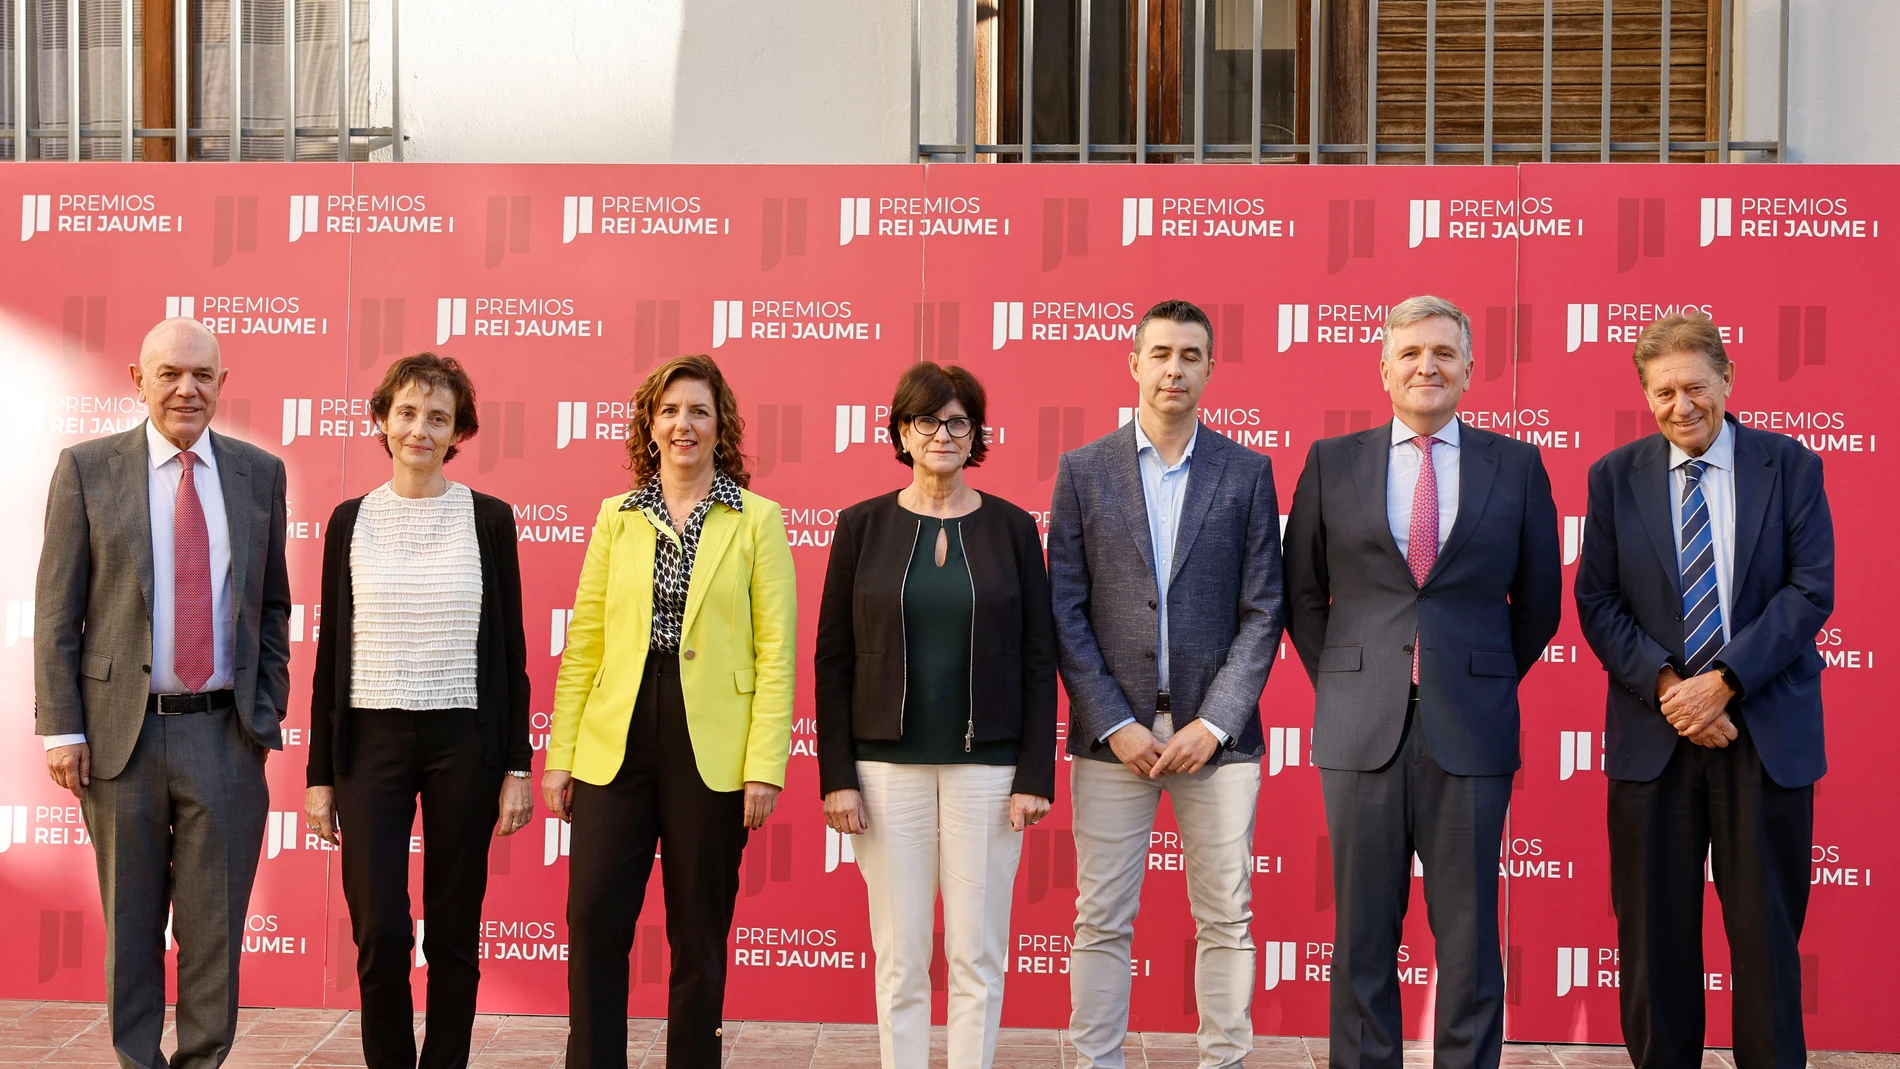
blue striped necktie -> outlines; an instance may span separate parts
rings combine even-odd
[[[1700,482],[1708,465],[1702,460],[1692,460],[1684,465],[1685,485],[1681,508],[1680,551],[1685,639],[1683,676],[1692,677],[1704,671],[1723,645],[1723,622],[1718,588],[1710,511]]]

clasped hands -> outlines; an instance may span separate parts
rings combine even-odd
[[[1739,735],[1726,709],[1729,702],[1735,695],[1720,672],[1706,672],[1685,680],[1670,666],[1665,665],[1659,673],[1656,690],[1662,713],[1679,734],[1697,745],[1709,748],[1724,748]]]

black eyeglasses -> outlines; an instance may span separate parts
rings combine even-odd
[[[967,417],[953,417],[947,420],[941,420],[934,416],[918,416],[910,421],[913,428],[920,434],[926,437],[934,436],[940,427],[946,429],[952,438],[960,439],[970,436],[975,425],[973,420]]]

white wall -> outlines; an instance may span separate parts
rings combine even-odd
[[[403,108],[410,160],[473,162],[739,162],[886,163],[910,161],[911,0],[402,0]],[[1808,162],[1900,162],[1900,0],[1791,0],[1788,159]],[[1734,127],[1747,140],[1771,140],[1775,137],[1779,0],[1736,0]],[[926,142],[957,140],[957,46],[963,0],[924,0],[921,131]],[[378,22],[372,52],[386,39],[387,0],[372,0]],[[378,122],[386,112],[386,84],[376,87]],[[386,72],[386,59],[372,54],[372,71]]]
[[[909,160],[910,0],[403,0],[400,7],[404,122],[409,160],[472,162],[903,162]]]

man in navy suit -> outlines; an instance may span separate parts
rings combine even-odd
[[[1555,505],[1539,451],[1531,445],[1460,423],[1456,408],[1473,369],[1469,318],[1453,304],[1437,297],[1414,297],[1391,308],[1379,370],[1396,416],[1367,431],[1314,442],[1295,493],[1284,544],[1288,631],[1316,690],[1313,763],[1319,765],[1338,892],[1331,990],[1330,1064],[1337,1069],[1402,1069],[1403,1055],[1397,961],[1414,851],[1421,859],[1438,967],[1434,1064],[1441,1069],[1497,1069],[1501,1053],[1504,989],[1498,926],[1499,846],[1519,755],[1518,686],[1558,628],[1562,597]]]
[[[1635,1069],[1695,1069],[1701,1064],[1704,1030],[1702,946],[1703,861],[1710,857],[1731,946],[1734,1056],[1739,1069],[1796,1069],[1805,1064],[1798,944],[1810,886],[1814,782],[1825,772],[1819,654],[1814,642],[1833,604],[1834,541],[1820,458],[1789,436],[1744,427],[1724,412],[1735,375],[1717,327],[1706,318],[1675,315],[1644,330],[1633,358],[1659,433],[1617,449],[1591,467],[1585,541],[1575,591],[1583,632],[1609,675],[1606,734],[1612,898],[1617,918],[1624,1036]]]

